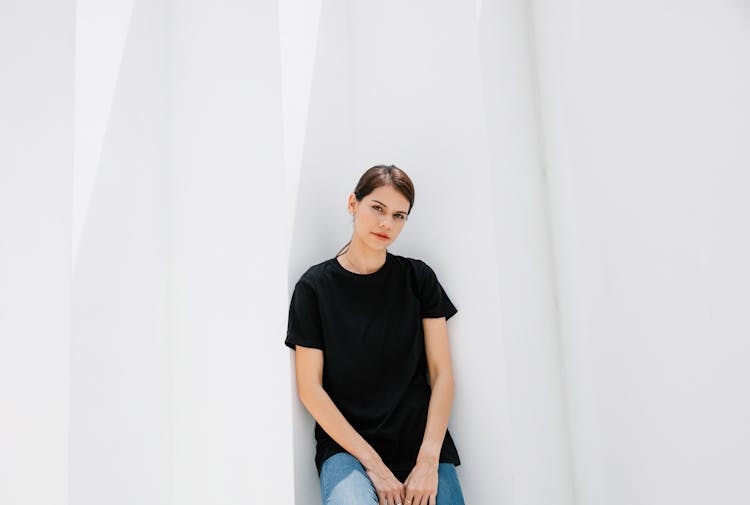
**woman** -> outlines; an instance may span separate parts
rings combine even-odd
[[[373,166],[362,175],[347,204],[354,223],[351,241],[334,257],[309,268],[296,284],[290,305],[286,345],[296,350],[295,363],[299,398],[315,420],[316,462],[324,505],[464,505],[455,467],[461,461],[447,428],[454,392],[446,320],[457,312],[430,267],[420,260],[394,255],[386,250],[402,231],[414,201],[414,187],[408,176],[396,166]]]

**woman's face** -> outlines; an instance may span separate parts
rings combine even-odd
[[[349,212],[354,214],[354,237],[373,249],[383,250],[393,243],[403,228],[409,211],[409,200],[391,185],[385,185],[377,188],[358,202],[353,192],[349,197]]]

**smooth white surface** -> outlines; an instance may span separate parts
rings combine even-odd
[[[574,503],[567,418],[555,299],[554,268],[548,225],[546,183],[543,170],[544,152],[541,146],[542,134],[538,120],[537,79],[528,6],[524,1],[484,0],[479,26],[479,45],[482,72],[483,108],[486,120],[494,216],[500,300],[498,307],[508,370],[509,409],[512,426],[514,503],[546,505],[552,503],[559,505]]]
[[[750,167],[750,64],[750,12],[743,2],[540,2],[534,2],[542,88],[542,105],[557,263],[578,503],[584,505],[750,503],[746,479],[750,463],[750,399],[747,393],[750,323],[747,308],[750,304],[750,237],[748,233]]]
[[[396,163],[413,176],[417,191],[415,210],[392,252],[422,258],[434,268],[460,312],[449,323],[458,386],[451,430],[464,463],[458,468],[468,503],[548,504],[746,504],[750,499],[744,480],[750,464],[750,402],[746,393],[750,301],[748,171],[750,11],[742,2],[534,2],[530,13],[523,1],[352,2],[329,0],[302,5],[296,0],[252,2],[134,1],[111,0],[109,5],[6,2],[0,10],[0,130],[0,357],[0,503],[41,503],[319,503],[311,419],[295,398],[290,353],[283,345],[290,289],[305,267],[334,255],[351,234],[345,200],[362,171],[375,163]],[[100,27],[89,24],[106,7],[108,16]],[[80,250],[72,255],[80,225]]]
[[[296,205],[298,184],[306,135],[310,95],[317,45],[322,0],[279,0],[279,34],[282,77],[281,81],[283,120],[285,183],[285,192],[287,197],[288,219],[287,227],[291,230]]]
[[[168,314],[170,295],[168,286],[169,242],[168,121],[167,3],[163,1],[137,1],[133,6],[118,73],[91,195],[83,191],[75,194],[73,209],[87,208],[74,270],[71,311],[71,348],[70,503],[81,505],[108,503],[154,505],[172,502],[172,377]],[[82,44],[98,44],[96,39],[86,39]],[[79,60],[83,68],[94,63]],[[90,51],[83,51],[79,58],[86,58]],[[91,83],[79,82],[85,89]],[[119,61],[118,51],[111,55]]]
[[[75,6],[71,1],[5,1],[0,3],[0,502],[4,505],[48,504],[63,505],[68,502],[68,446],[71,252],[71,222],[70,209],[73,173],[73,83]]]
[[[292,504],[294,500],[290,382],[288,356],[282,338],[286,322],[286,284],[287,280],[281,74],[277,4],[272,1],[256,2],[232,1],[215,4],[187,0],[172,2],[171,93],[173,102],[172,142],[173,244],[171,288],[174,355],[174,456],[175,502],[184,505],[213,503],[232,504],[263,503]]]
[[[73,263],[75,263],[96,178],[113,99],[118,78],[135,0],[76,0],[75,5],[76,10],[75,27],[76,44],[75,57],[75,126],[73,224]]]

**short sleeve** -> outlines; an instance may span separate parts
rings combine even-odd
[[[295,286],[290,303],[288,319],[287,335],[284,344],[294,350],[296,345],[315,348],[324,349],[322,327],[316,293],[310,282],[304,279],[300,279]]]
[[[420,318],[438,318],[443,316],[448,319],[458,312],[457,310],[447,295],[445,291],[439,282],[435,273],[426,263],[419,261],[421,269],[420,310]]]

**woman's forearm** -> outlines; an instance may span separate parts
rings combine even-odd
[[[300,394],[300,400],[316,421],[331,438],[361,463],[365,469],[373,469],[382,462],[380,456],[352,426],[345,418],[323,387],[316,385],[308,388],[305,392]]]
[[[454,396],[454,381],[451,373],[444,373],[435,377],[432,386],[432,391],[428,409],[428,414],[425,431],[417,460],[435,464],[439,463],[439,457],[449,420]]]

